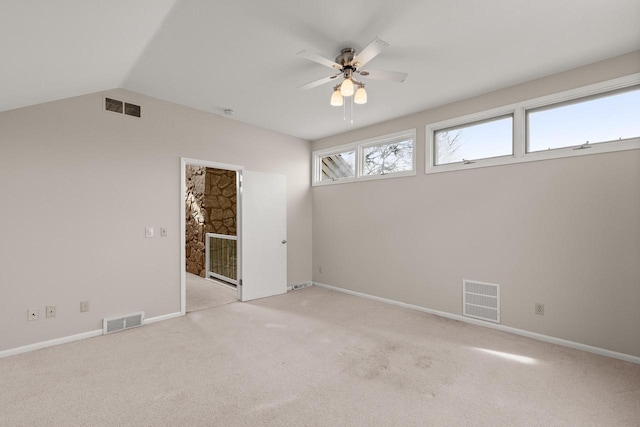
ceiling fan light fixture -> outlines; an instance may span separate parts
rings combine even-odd
[[[345,79],[340,86],[340,91],[342,96],[344,97],[348,97],[353,95],[355,91],[354,85],[351,79],[349,78],[345,78]]]
[[[364,85],[359,85],[358,89],[356,90],[354,98],[354,102],[357,104],[366,104],[367,100],[367,94],[364,88]]]
[[[340,91],[338,86],[336,86],[331,97],[330,102],[331,106],[342,106],[344,101],[343,102],[343,97]]]
[[[343,48],[334,61],[312,52],[306,51],[299,52],[298,55],[332,69],[334,74],[298,87],[303,90],[310,89],[332,81],[334,85],[330,101],[330,106],[341,106],[348,105],[350,108],[344,108],[344,121],[349,114],[353,115],[353,104],[361,105],[368,103],[368,95],[365,89],[365,83],[359,80],[358,76],[372,79],[402,83],[406,78],[408,74],[393,71],[365,70],[360,70],[361,67],[365,67],[368,63],[390,45],[376,36],[366,47],[359,52],[352,48]]]

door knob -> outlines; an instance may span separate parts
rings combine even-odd
[[[280,243],[285,244],[287,243],[287,240],[281,240],[283,241]]]

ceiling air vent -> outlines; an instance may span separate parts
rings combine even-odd
[[[136,327],[142,325],[144,320],[144,312],[138,312],[123,316],[108,318],[103,319],[103,334],[107,334],[119,331]]]
[[[133,104],[114,99],[113,98],[105,97],[105,111],[108,111],[126,115],[141,118],[141,106]]]
[[[500,323],[500,285],[490,283],[468,280],[463,280],[463,315],[465,316],[497,323]]]

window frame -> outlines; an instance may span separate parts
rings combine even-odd
[[[533,108],[530,107],[525,110],[525,124],[526,128],[525,139],[525,150],[526,154],[531,154],[546,151],[550,151],[561,150],[569,148],[573,150],[578,150],[587,145],[586,142],[580,145],[570,145],[561,147],[546,149],[532,151],[530,148],[530,122],[529,117],[531,113],[542,111],[547,111],[561,108],[567,106],[575,105],[624,93],[634,91],[640,92],[640,84],[633,84],[625,87],[605,91],[580,97],[548,104]],[[606,144],[614,142],[631,140],[640,138],[640,134],[637,137],[599,141],[595,141],[588,143],[589,149],[597,144]]]
[[[344,183],[411,176],[415,176],[417,172],[416,159],[416,129],[414,128],[341,145],[314,151],[312,154],[312,186],[316,186],[340,184]],[[364,175],[364,148],[388,144],[399,141],[411,140],[412,151],[411,170],[371,175]],[[342,153],[355,150],[355,176],[333,180],[322,180],[322,173],[321,158]]]
[[[640,86],[640,72],[631,75],[569,90],[496,108],[450,119],[426,125],[425,173],[427,174],[519,163],[560,158],[570,157],[636,149],[640,149],[640,137],[591,144],[589,149],[579,149],[580,145],[559,148],[555,149],[527,152],[528,145],[527,112],[529,111],[566,103],[577,103],[584,99],[607,95],[614,92],[630,89],[634,86]],[[461,162],[435,165],[435,132],[441,130],[490,119],[513,114],[513,155],[473,160],[467,163]]]
[[[319,180],[317,181],[325,183],[329,182],[333,183],[342,182],[346,182],[355,180],[357,173],[358,166],[357,161],[357,149],[353,148],[346,147],[345,149],[338,149],[341,147],[333,147],[333,149],[324,153],[319,154],[316,161],[317,163],[317,175],[313,175]],[[333,179],[327,180],[322,180],[322,159],[331,156],[350,152],[354,153],[354,176]]]
[[[441,128],[433,131],[432,136],[433,140],[432,149],[434,166],[442,166],[461,163],[464,164],[471,164],[476,162],[507,157],[513,157],[515,141],[514,134],[515,118],[513,113],[508,113],[510,114],[494,115],[484,119],[453,126]],[[435,164],[436,160],[436,141],[437,143],[436,133],[442,131],[449,131],[449,130],[480,125],[493,122],[499,120],[505,119],[507,118],[511,118],[511,125],[512,129],[511,134],[511,154],[507,154],[496,156],[485,157],[473,159],[463,159],[462,161],[439,164]]]

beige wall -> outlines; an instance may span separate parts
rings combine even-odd
[[[502,284],[502,324],[513,327],[640,357],[640,150],[586,156],[425,175],[425,125],[431,123],[610,79],[640,72],[640,51],[589,66],[352,132],[314,142],[313,150],[347,143],[410,128],[417,128],[417,176],[313,188],[313,281],[459,315],[462,311],[461,282],[463,278]],[[534,315],[534,302],[545,303],[545,316]]]
[[[151,317],[180,312],[180,210],[185,208],[180,198],[180,157],[184,157],[244,166],[250,170],[285,174],[287,182],[288,284],[311,280],[311,207],[309,143],[303,140],[122,90],[114,90],[0,113],[0,351],[101,328],[101,318],[142,310]],[[136,119],[102,111],[103,94],[142,105],[142,119]],[[40,307],[40,321],[26,322],[29,307]],[[43,314],[45,305],[57,305],[57,318],[47,320]],[[88,313],[79,313],[79,301],[89,299],[92,307]],[[145,225],[154,226],[155,238],[144,239]],[[168,238],[159,237],[159,227],[168,227]]]

